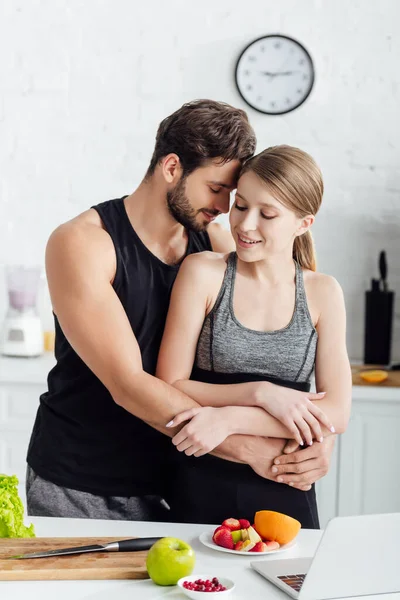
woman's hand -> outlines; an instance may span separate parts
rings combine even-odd
[[[186,421],[190,421],[173,437],[172,441],[178,451],[183,452],[189,456],[193,455],[199,457],[210,452],[224,441],[231,434],[228,416],[228,412],[225,407],[221,408],[205,407],[198,407],[184,411],[179,414],[165,426],[170,427],[175,427]]]
[[[261,407],[278,420],[287,428],[294,437],[298,444],[303,445],[305,441],[308,445],[312,445],[314,439],[322,443],[323,439],[321,425],[325,426],[330,432],[334,433],[335,429],[324,412],[315,405],[311,400],[320,400],[325,396],[325,392],[315,393],[308,393],[280,386],[266,382],[261,382],[265,385],[260,385],[257,401],[257,406]]]

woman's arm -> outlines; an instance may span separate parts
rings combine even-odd
[[[315,369],[316,387],[317,391],[323,389],[326,393],[325,397],[318,402],[318,406],[325,412],[334,425],[337,433],[342,433],[346,430],[350,416],[351,409],[352,387],[351,369],[346,346],[346,313],[342,289],[339,284],[332,276],[322,276],[319,294],[319,299],[321,310],[317,325],[318,339]]]
[[[226,264],[221,255],[203,253],[189,256],[183,262],[172,291],[170,305],[157,365],[157,376],[181,390],[197,401],[208,406],[247,405],[247,410],[230,411],[228,420],[228,411],[224,411],[219,420],[220,434],[215,436],[215,441],[225,439],[230,430],[242,429],[245,424],[251,434],[269,437],[292,438],[302,442],[301,432],[310,444],[313,438],[308,421],[314,423],[317,438],[322,437],[318,419],[330,426],[320,409],[309,401],[310,396],[318,399],[318,395],[307,394],[274,385],[267,382],[246,383],[231,385],[214,385],[189,380],[194,362],[198,340],[204,320],[215,300],[222,282]],[[274,416],[261,411],[258,406],[270,411]],[[169,426],[174,426],[179,423],[174,419]],[[293,421],[297,417],[298,427]]]
[[[323,398],[312,405],[328,416],[326,420],[320,419],[324,427],[314,439],[321,440],[332,432],[342,433],[346,429],[350,413],[351,397],[351,372],[345,343],[346,327],[345,309],[342,291],[338,283],[333,278],[321,275],[318,281],[318,305],[322,307],[317,325],[318,339],[316,362],[316,389],[324,389]],[[299,432],[292,428],[291,421],[304,417],[308,407],[306,400],[306,405],[290,404],[290,413],[281,418],[284,424],[287,418],[286,435],[282,429],[282,424],[273,419],[273,431],[270,431],[271,423],[271,416],[262,411],[257,412],[245,407],[227,407],[219,409],[219,413],[214,409],[197,408],[186,411],[173,420],[174,425],[191,419],[190,423],[183,428],[174,438],[174,442],[180,451],[198,456],[211,451],[216,440],[220,441],[224,436],[233,433],[241,433],[257,435],[267,435],[272,437],[285,435],[297,439]],[[316,430],[315,422],[317,416],[308,413],[307,420],[310,430]],[[308,444],[312,444],[311,431],[304,436]],[[295,391],[278,388],[281,393],[296,393]]]
[[[166,323],[158,357],[156,376],[188,395],[204,406],[213,406],[242,405],[253,406],[257,405],[260,387],[256,382],[222,385],[205,383],[189,380],[195,360],[196,348],[204,320],[215,300],[221,286],[226,266],[223,256],[207,252],[189,255],[183,262],[173,287]]]

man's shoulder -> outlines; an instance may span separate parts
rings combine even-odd
[[[217,223],[212,223],[207,229],[210,238],[212,249],[216,252],[228,253],[235,250],[235,243],[231,234],[228,230],[224,228],[221,224]]]
[[[59,225],[51,234],[50,239],[55,238],[61,238],[66,242],[77,242],[81,237],[89,236],[89,240],[93,238],[94,241],[102,239],[106,239],[107,236],[102,235],[102,231],[105,235],[106,233],[100,217],[96,210],[90,209],[81,213],[75,217]]]
[[[112,265],[115,261],[115,254],[110,236],[104,229],[100,218],[97,212],[93,209],[89,209],[70,220],[58,226],[51,234],[47,244],[46,253],[47,258],[52,256],[62,263],[77,261],[77,264],[84,264],[85,262],[107,264]]]

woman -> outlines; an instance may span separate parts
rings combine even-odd
[[[175,475],[175,497],[170,499],[177,519],[216,523],[232,515],[252,519],[255,510],[266,509],[277,510],[295,517],[307,528],[319,527],[314,487],[306,492],[259,477],[250,467],[203,455],[210,452],[232,433],[296,439],[300,445],[321,441],[325,435],[345,430],[349,417],[351,397],[351,376],[345,341],[345,310],[341,288],[333,278],[316,272],[314,250],[310,230],[322,201],[323,183],[320,171],[312,158],[301,150],[286,145],[267,149],[251,159],[243,166],[230,216],[230,224],[237,251],[225,256],[208,252],[185,258],[174,286],[166,326],[158,360],[157,375],[195,399],[202,406],[177,416],[168,426],[174,427],[189,421],[172,439],[181,454]],[[310,380],[314,370],[318,395],[315,403],[309,400]]]

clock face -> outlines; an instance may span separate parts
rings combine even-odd
[[[237,62],[235,78],[238,89],[245,102],[258,111],[273,115],[281,114],[292,111],[303,103],[311,92],[314,80],[314,70],[311,57],[302,45],[291,38],[277,34],[265,36],[254,41],[245,48]]]

